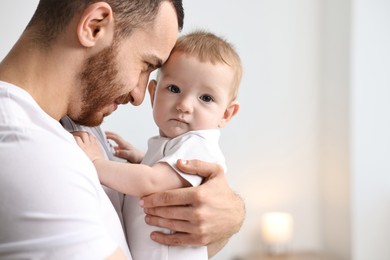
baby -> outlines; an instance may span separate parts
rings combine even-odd
[[[149,82],[148,88],[152,102],[154,120],[159,129],[159,135],[148,139],[148,149],[145,156],[120,137],[114,133],[107,133],[107,138],[117,142],[116,155],[134,163],[125,163],[107,160],[102,153],[99,143],[93,136],[85,133],[75,136],[78,143],[95,165],[101,184],[131,196],[126,196],[123,209],[129,247],[134,260],[155,259],[207,259],[207,247],[194,247],[166,246],[155,243],[149,237],[150,232],[158,228],[149,226],[144,222],[144,213],[138,202],[138,198],[158,191],[200,185],[202,181],[201,177],[181,172],[176,166],[178,159],[187,160],[197,159],[220,164],[226,172],[225,160],[218,143],[220,135],[220,131],[237,113],[240,105],[236,99],[242,74],[242,68],[240,58],[232,46],[225,40],[211,33],[202,31],[196,31],[179,38],[167,61],[158,72],[157,79]],[[178,226],[176,231],[181,232]],[[135,162],[142,161],[139,165]]]

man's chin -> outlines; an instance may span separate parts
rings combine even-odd
[[[76,123],[82,125],[90,127],[98,126],[102,124],[104,118],[103,114],[102,116],[94,115],[96,116],[84,118],[76,120],[74,120]]]

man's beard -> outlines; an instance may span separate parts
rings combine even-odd
[[[84,88],[82,95],[82,101],[81,114],[77,118],[73,119],[77,123],[88,126],[96,126],[101,124],[105,115],[100,111],[106,106],[115,102],[120,92],[125,87],[118,80],[118,66],[116,62],[117,50],[115,46],[108,47],[91,57],[86,61],[85,68],[80,74],[81,80],[81,84]]]

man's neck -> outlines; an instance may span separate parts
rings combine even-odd
[[[55,48],[48,50],[43,50],[36,46],[32,46],[31,41],[28,41],[26,36],[22,36],[10,52],[0,64],[0,80],[13,84],[27,91],[44,111],[56,120],[60,120],[67,112],[70,101],[72,90],[75,84],[69,80],[76,78],[75,74],[76,68],[69,69],[73,61],[68,60],[71,55],[66,56],[66,53],[55,52]]]

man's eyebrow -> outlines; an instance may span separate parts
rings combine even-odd
[[[151,54],[152,55],[147,55],[146,60],[152,64],[155,68],[156,69],[161,67],[163,63],[163,60],[160,58],[156,56]]]
[[[156,63],[155,64],[156,69],[157,68],[161,68],[163,64],[163,61],[161,59],[157,59]]]

